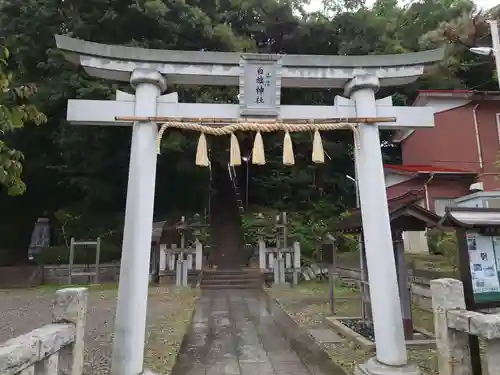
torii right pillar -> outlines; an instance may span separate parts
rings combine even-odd
[[[355,151],[355,162],[356,166],[363,227],[363,236],[366,252],[367,268],[370,285],[370,293],[375,337],[376,357],[362,364],[358,364],[356,371],[357,375],[404,374],[420,374],[420,370],[416,365],[408,363],[403,326],[398,286],[386,192],[380,139],[378,126],[374,124],[359,124],[360,140],[360,149]],[[375,94],[380,86],[379,79],[373,75],[358,75],[349,81],[345,87],[345,95],[354,100],[357,117],[377,117]]]

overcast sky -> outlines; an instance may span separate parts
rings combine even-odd
[[[499,0],[474,0],[475,3],[479,5],[479,7],[487,9],[492,7],[498,4]],[[322,1],[323,0],[311,0],[310,3],[309,7],[308,7],[310,11],[314,11],[319,9],[321,7]],[[375,2],[372,0],[368,0],[367,3],[369,4]]]

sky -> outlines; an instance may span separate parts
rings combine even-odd
[[[481,8],[488,9],[496,5],[497,5],[499,0],[474,0],[475,3]],[[322,2],[322,0],[310,0],[310,4],[308,8],[309,11],[314,11],[318,10],[321,6]],[[367,4],[373,3],[375,1],[371,0],[367,0]]]

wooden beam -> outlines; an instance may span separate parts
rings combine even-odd
[[[348,123],[364,123],[368,124],[397,122],[395,117],[368,117],[364,118],[360,117],[335,118],[317,119],[306,120],[302,119],[288,119],[284,121],[280,119],[267,119],[245,118],[236,119],[230,118],[201,118],[197,119],[193,118],[156,117],[118,116],[114,116],[116,121],[133,122],[176,122],[189,123],[212,124],[230,124],[248,122],[253,122],[266,124],[273,123],[304,124]]]

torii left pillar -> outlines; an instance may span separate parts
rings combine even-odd
[[[144,353],[149,275],[150,251],[152,232],[157,157],[156,150],[157,124],[153,122],[135,122],[133,126],[127,192],[125,219],[117,305],[116,311],[111,370],[112,375],[137,375],[143,372]],[[157,70],[143,69],[135,69],[131,75],[130,82],[135,91],[135,116],[146,117],[153,117],[157,115],[157,99],[166,89],[166,80]]]

